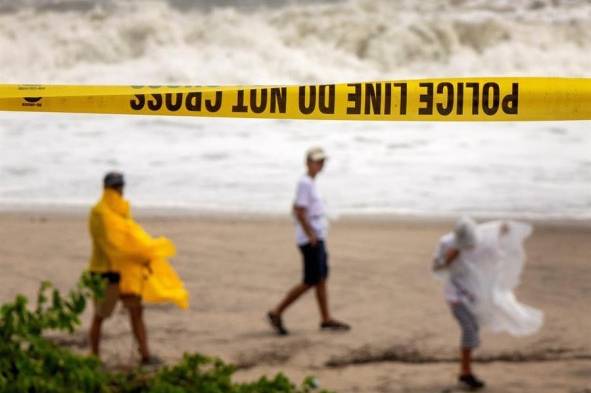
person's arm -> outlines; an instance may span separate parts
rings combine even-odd
[[[509,223],[505,221],[504,220],[501,224],[499,229],[500,233],[501,236],[509,233],[510,229]]]
[[[301,225],[308,238],[311,245],[314,246],[316,245],[318,240],[315,232],[308,220],[307,215],[307,209],[304,207],[298,206],[294,204],[293,209],[296,218]]]
[[[435,258],[433,265],[433,270],[436,271],[442,270],[448,268],[456,259],[459,254],[459,250],[458,250],[454,248],[450,248],[446,253],[444,257],[443,263],[437,263],[440,262],[436,259]]]

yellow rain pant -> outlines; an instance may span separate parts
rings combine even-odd
[[[115,190],[106,189],[100,201],[93,207],[89,219],[89,227],[93,242],[93,254],[90,261],[90,270],[94,272],[114,271],[121,274],[120,289],[121,294],[133,294],[140,295],[144,301],[152,303],[173,303],[184,309],[188,307],[188,293],[179,277],[166,259],[175,255],[175,245],[168,239],[163,237],[153,238],[131,217],[129,203],[119,194]]]

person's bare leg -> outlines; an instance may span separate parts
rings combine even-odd
[[[327,322],[331,320],[328,304],[328,300],[327,287],[326,280],[321,280],[316,286],[316,296],[321,316],[322,323]]]
[[[91,347],[92,354],[99,357],[100,342],[101,334],[101,330],[103,318],[97,315],[96,314],[93,318],[89,332],[89,336]]]
[[[304,283],[300,283],[294,287],[289,291],[285,297],[277,307],[270,312],[274,315],[280,316],[285,310],[311,287],[310,285]]]
[[[142,360],[147,360],[150,356],[148,347],[147,338],[146,328],[143,319],[143,307],[139,305],[128,306],[130,321],[132,328],[133,333],[139,346],[139,350]]]
[[[461,351],[461,375],[468,375],[472,373],[471,367],[471,363],[472,351],[470,348],[462,348]]]

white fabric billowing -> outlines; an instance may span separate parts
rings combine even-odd
[[[528,224],[512,221],[503,222],[499,221],[478,224],[478,244],[471,249],[463,249],[460,253],[462,264],[461,271],[454,271],[454,262],[447,273],[441,276],[446,282],[446,286],[454,286],[454,278],[455,274],[461,274],[462,290],[472,295],[461,299],[475,315],[480,325],[495,332],[507,332],[516,336],[533,334],[539,330],[543,323],[543,312],[521,303],[516,298],[513,291],[518,287],[525,260],[523,242],[532,233],[532,227]],[[509,227],[506,233],[501,230],[504,223]]]

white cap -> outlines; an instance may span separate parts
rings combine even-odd
[[[324,151],[321,147],[311,147],[306,153],[306,159],[309,161],[313,161],[315,162],[324,160],[328,157]]]
[[[456,244],[458,248],[463,249],[472,247],[476,245],[478,240],[477,237],[477,226],[474,220],[469,217],[465,216],[458,220],[455,226],[454,231],[454,235]]]

